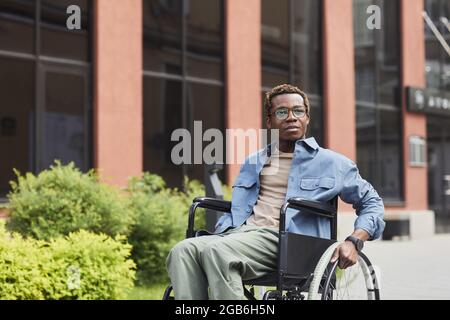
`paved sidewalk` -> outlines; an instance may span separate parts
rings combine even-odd
[[[419,300],[436,299],[450,299],[450,234],[447,235],[437,235],[431,238],[421,240],[383,241],[367,242],[364,251],[372,261],[372,263],[380,267],[381,271],[381,299]]]

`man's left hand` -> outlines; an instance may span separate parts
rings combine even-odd
[[[353,243],[349,241],[345,241],[345,242],[341,244],[336,248],[334,253],[330,261],[332,263],[339,259],[339,261],[338,265],[340,269],[345,269],[353,265],[357,262],[358,254],[354,244]]]

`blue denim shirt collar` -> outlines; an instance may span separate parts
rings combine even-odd
[[[319,149],[319,146],[314,137],[309,137],[311,138],[297,140],[295,148],[301,147],[301,145],[305,145],[311,149],[309,150],[315,151]],[[262,162],[264,163],[270,155],[271,154],[271,150],[275,147],[276,143],[271,143],[264,148],[260,154],[261,159],[263,160]]]
[[[316,150],[320,147],[319,146],[314,137],[311,137],[306,139],[300,140],[299,139],[296,143],[297,145],[302,144],[302,143],[306,145],[315,151]]]
[[[267,162],[270,157],[272,151],[275,147],[276,143],[274,142],[275,143],[268,144],[265,148],[260,151],[257,157],[257,164],[256,171],[258,175],[261,171],[263,167]],[[305,139],[297,140],[296,143],[295,149],[301,148],[306,146],[308,148],[304,148],[308,151],[312,151],[313,152],[318,150],[319,146],[317,142],[314,137],[312,137]]]

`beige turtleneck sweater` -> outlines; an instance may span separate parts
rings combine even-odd
[[[293,157],[293,153],[284,153],[278,150],[278,148],[274,148],[274,152],[273,152],[269,163],[265,164],[260,174],[260,190],[257,201],[253,209],[253,214],[247,219],[246,223],[249,225],[253,225],[265,227],[270,227],[279,228],[279,217],[280,209],[284,202],[287,190],[288,180],[291,164]]]

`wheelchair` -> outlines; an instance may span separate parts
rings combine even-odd
[[[337,197],[326,203],[298,198],[291,198],[280,208],[279,233],[277,267],[275,271],[260,278],[243,281],[244,296],[249,300],[257,300],[255,293],[255,286],[263,289],[261,295],[262,300],[380,300],[380,284],[376,269],[365,254],[360,251],[356,264],[344,270],[338,268],[338,261],[331,263],[331,258],[338,244],[337,239]],[[286,212],[288,208],[302,211],[302,214],[313,214],[330,219],[331,239],[325,239],[293,233],[286,231]],[[196,208],[202,208],[227,213],[231,213],[231,202],[217,199],[202,197],[198,197],[193,200],[190,210],[186,238],[201,236],[207,236],[212,234],[204,230],[194,230],[194,221]],[[164,293],[163,300],[171,300],[172,285],[168,285]]]

